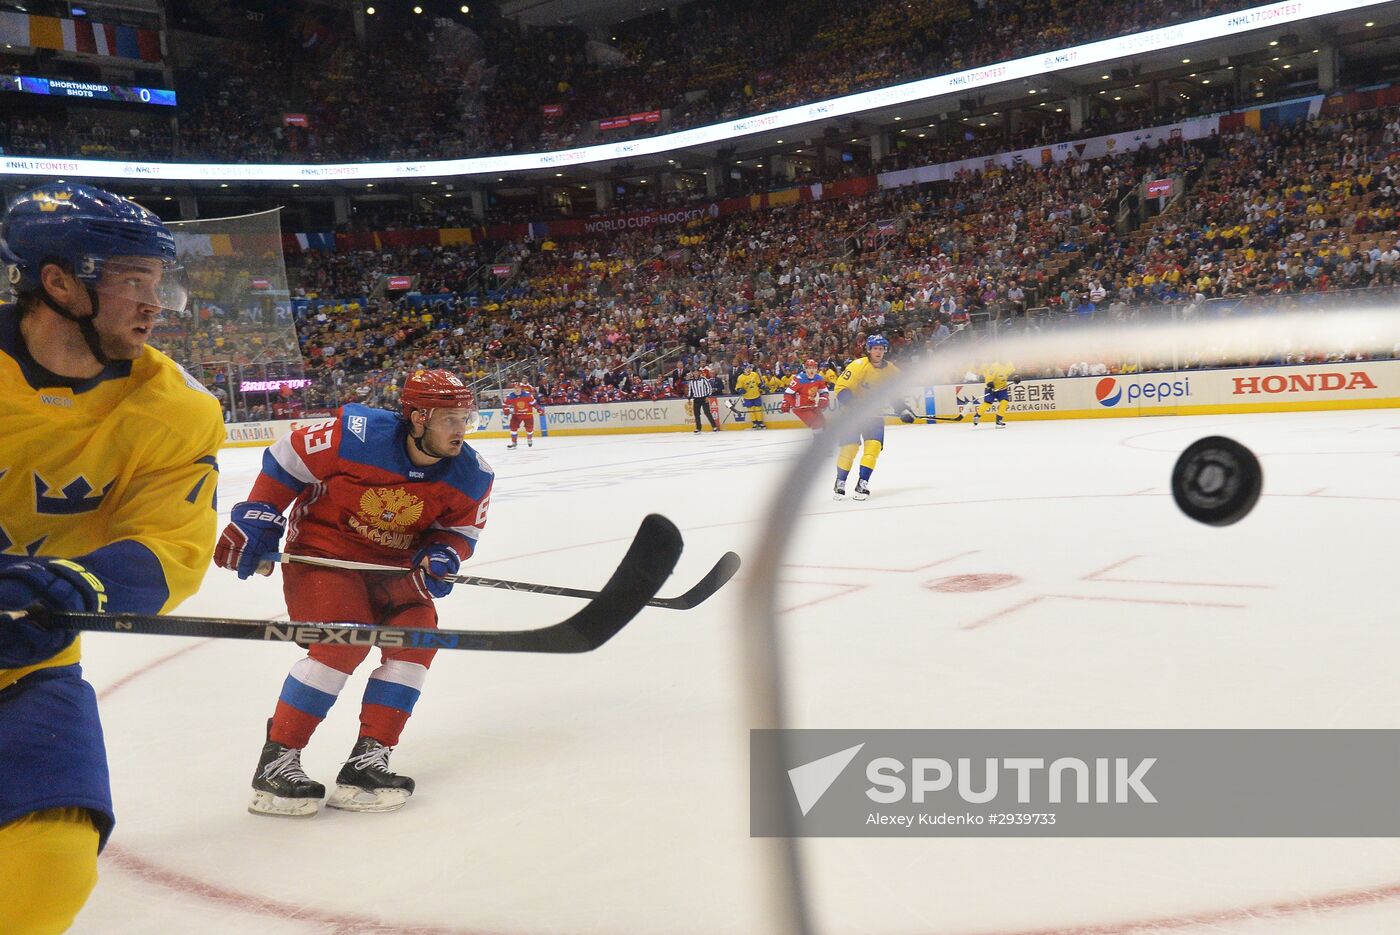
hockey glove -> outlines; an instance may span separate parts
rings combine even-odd
[[[214,553],[215,562],[219,567],[236,571],[240,579],[246,579],[255,572],[266,575],[271,573],[270,566],[260,572],[259,565],[263,562],[273,562],[286,526],[286,520],[272,503],[249,501],[236,504],[231,511],[230,522],[217,541]]]
[[[37,560],[23,561],[0,569],[0,611],[21,610],[36,608],[65,612],[97,612],[105,609],[106,593],[102,581],[78,563],[65,559]],[[33,664],[50,658],[69,644],[77,635],[77,630],[52,627],[42,622],[42,614],[31,618],[8,619],[0,617],[0,668],[15,668]]]
[[[912,424],[915,420],[915,416],[911,409],[906,407],[900,411],[899,416],[902,423],[907,424]]]
[[[453,582],[442,580],[442,576],[455,575],[460,567],[460,559],[456,551],[446,545],[436,544],[426,547],[418,552],[414,559],[415,570],[410,577],[420,597],[425,600],[446,598],[453,590]]]
[[[785,413],[790,413],[793,407],[792,402],[789,398],[785,396],[780,404],[780,412]]]
[[[989,381],[985,385],[984,390],[986,394],[991,394],[995,392],[995,388],[993,383]]]
[[[824,394],[817,398],[817,408],[820,410],[826,410],[830,405],[830,398]]]

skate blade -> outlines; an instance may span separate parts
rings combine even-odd
[[[856,493],[852,495],[852,499],[858,501],[864,501],[869,498],[869,494]]]
[[[396,810],[406,804],[410,794],[400,789],[365,790],[354,786],[338,785],[326,801],[328,807],[344,810],[363,812],[382,812]]]
[[[248,806],[248,810],[251,814],[278,817],[303,818],[315,816],[319,808],[320,800],[313,798],[289,798],[279,797],[267,792],[257,791]]]

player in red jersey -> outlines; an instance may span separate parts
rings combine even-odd
[[[455,374],[438,370],[416,372],[404,383],[401,414],[350,404],[334,420],[301,428],[269,448],[247,502],[236,505],[215,549],[215,562],[245,578],[256,571],[267,575],[285,530],[290,553],[400,566],[413,572],[399,576],[295,564],[283,564],[284,592],[290,619],[317,622],[354,622],[401,627],[437,627],[436,600],[447,596],[453,586],[442,579],[472,555],[486,520],[493,477],[490,467],[463,439],[479,424],[473,394]],[[299,756],[353,671],[369,652],[369,646],[316,644],[292,668],[282,688],[253,781],[254,797],[248,809],[257,814],[304,817],[315,814],[326,789],[303,772]],[[370,674],[361,705],[359,739],[339,775],[328,806],[357,811],[384,811],[402,806],[415,789],[412,779],[389,772],[388,758],[418,698],[435,650],[384,648],[380,665]]]
[[[529,383],[520,382],[515,384],[512,392],[506,395],[503,401],[503,409],[509,416],[510,443],[506,448],[515,449],[518,443],[518,430],[523,425],[526,431],[527,447],[532,447],[536,413],[543,415]]]
[[[780,412],[792,412],[816,433],[825,429],[825,411],[829,405],[829,391],[824,377],[820,375],[817,360],[809,359],[804,362],[804,372],[797,374],[786,389],[780,407]]]

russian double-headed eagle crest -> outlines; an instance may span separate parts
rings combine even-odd
[[[404,531],[415,524],[421,517],[424,507],[423,501],[400,488],[371,488],[362,494],[359,505],[360,513],[371,525],[380,530],[396,532]]]

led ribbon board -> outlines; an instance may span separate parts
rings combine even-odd
[[[144,163],[40,157],[0,156],[0,175],[75,176],[90,178],[147,178],[164,180],[273,182],[318,180],[341,181],[451,177],[551,169],[659,154],[737,139],[758,132],[775,130],[980,89],[1007,82],[1173,48],[1379,5],[1391,0],[1289,0],[1096,42],[725,122],[643,139],[550,152],[405,163],[296,164],[234,164]]]

